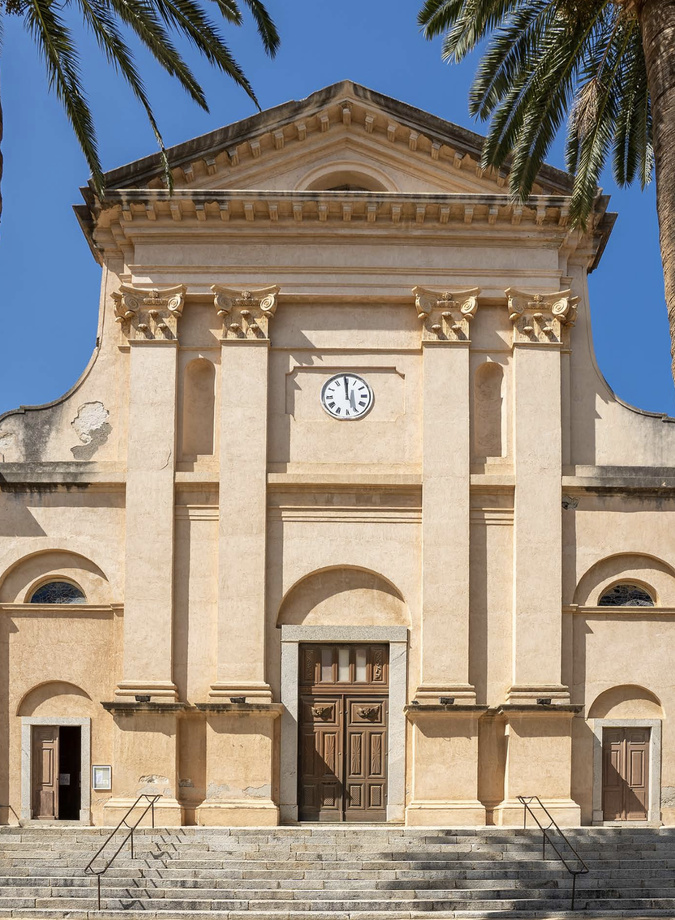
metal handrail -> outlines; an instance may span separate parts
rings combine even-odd
[[[155,804],[162,796],[158,794],[151,795],[144,793],[139,796],[101,846],[84,869],[85,874],[97,876],[97,890],[98,910],[101,910],[101,878],[110,867],[128,840],[130,840],[131,858],[134,859],[134,842],[133,837],[134,831],[148,812],[151,811],[151,827],[155,828],[154,812]],[[123,825],[130,830],[103,868],[98,870],[94,868],[94,863]],[[130,826],[126,820],[143,798],[149,802],[136,821]]]
[[[524,807],[523,818],[523,828],[527,829],[527,815],[529,811],[542,833],[543,844],[542,859],[546,860],[546,843],[548,842],[572,878],[571,910],[575,910],[576,884],[577,875],[589,873],[589,868],[570,841],[557,824],[555,820],[537,795],[531,796],[518,795],[518,799]],[[570,865],[558,848],[548,833],[553,827],[574,855],[581,868],[575,868]],[[531,802],[536,802],[539,807],[546,815],[550,823],[544,827],[531,807]]]

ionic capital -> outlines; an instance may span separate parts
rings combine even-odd
[[[422,342],[445,343],[469,343],[469,324],[476,314],[480,289],[476,288],[454,291],[434,291],[417,285],[412,291],[415,297],[415,304],[418,316],[422,323]]]
[[[111,294],[115,307],[116,322],[120,324],[123,334],[131,341],[150,341],[175,340],[177,336],[178,319],[182,316],[186,290],[184,284],[163,289],[144,290],[121,284],[119,290]]]
[[[509,316],[514,326],[514,344],[562,344],[565,327],[571,327],[575,322],[579,297],[572,297],[569,289],[555,293],[529,293],[510,288],[505,291],[508,301]]]
[[[269,340],[269,322],[276,312],[277,306],[277,296],[280,290],[279,286],[272,286],[256,290],[238,290],[214,284],[211,288],[214,296],[214,305],[218,315],[223,321],[223,339],[235,341]]]

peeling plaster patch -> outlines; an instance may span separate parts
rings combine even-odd
[[[12,449],[15,445],[16,438],[13,432],[0,433],[0,462],[5,462],[5,452]]]
[[[182,788],[193,788],[194,784],[192,780],[188,778],[180,779],[178,785]]]
[[[247,787],[244,789],[235,788],[225,784],[210,783],[207,789],[207,798],[210,800],[227,800],[249,798],[260,798],[267,799],[271,798],[271,784],[264,784],[258,787]]]
[[[99,447],[105,444],[112,430],[108,422],[109,412],[100,401],[86,403],[79,407],[77,416],[71,423],[77,434],[83,446],[78,445],[70,449],[76,460],[90,460]]]
[[[669,787],[665,786],[667,787],[662,787],[662,807],[671,807],[675,806],[675,787]]]
[[[138,794],[157,794],[170,797],[173,797],[173,791],[170,787],[170,781],[168,777],[154,774],[139,777],[139,785]]]

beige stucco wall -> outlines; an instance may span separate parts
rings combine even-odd
[[[437,141],[422,112],[417,126],[372,104],[373,122],[363,121],[362,96],[346,87],[351,115],[329,100],[327,130],[320,107],[274,128],[261,117],[261,135],[238,141],[236,158],[197,159],[192,173],[177,171],[177,198],[165,201],[155,179],[95,216],[93,234],[103,267],[99,343],[89,369],[65,398],[0,418],[0,711],[0,802],[21,810],[21,718],[74,716],[92,719],[92,762],[113,765],[113,791],[92,794],[92,821],[111,822],[143,791],[160,791],[166,823],[275,823],[278,819],[282,686],[280,626],[408,627],[406,818],[410,823],[518,823],[517,794],[540,794],[566,824],[593,821],[593,703],[602,692],[628,685],[619,718],[662,718],[662,819],[675,822],[675,742],[668,726],[673,689],[668,650],[675,625],[674,426],[618,402],[601,377],[593,355],[586,276],[600,240],[568,231],[561,192],[543,177],[537,205],[517,213],[496,178],[478,170],[464,139]],[[373,409],[358,422],[336,422],[319,405],[321,384],[343,368],[364,376],[375,391]],[[33,588],[56,576],[81,585],[87,603],[71,608],[29,605]],[[623,579],[652,591],[656,608],[597,610],[602,591]],[[444,291],[475,299],[471,317],[444,318],[441,302]],[[156,298],[125,320],[119,296],[125,290]],[[258,320],[258,332],[233,332],[230,323],[247,315]],[[370,192],[326,192],[334,184],[357,183],[359,174]],[[413,289],[419,285],[432,313],[419,317]],[[219,314],[211,287],[224,288],[228,307]],[[549,295],[559,294],[570,313],[560,320]],[[517,311],[522,301],[535,326],[527,333]],[[177,311],[162,291],[181,285]],[[262,289],[272,289],[273,311],[264,312]]]

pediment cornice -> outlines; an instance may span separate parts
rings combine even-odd
[[[376,140],[382,144],[403,150],[420,162],[428,160],[453,172],[469,173],[498,189],[506,185],[506,172],[480,168],[482,136],[417,108],[349,81],[344,81],[322,89],[303,100],[287,102],[246,119],[170,148],[168,152],[176,188],[197,187],[213,184],[219,177],[228,182],[237,181],[237,176],[283,150],[295,147],[300,149],[315,137],[326,136],[340,128],[351,135]],[[106,173],[106,188],[159,187],[163,186],[163,170],[159,156],[155,154]],[[536,190],[546,194],[565,194],[571,192],[571,178],[566,172],[545,165],[540,172]]]

